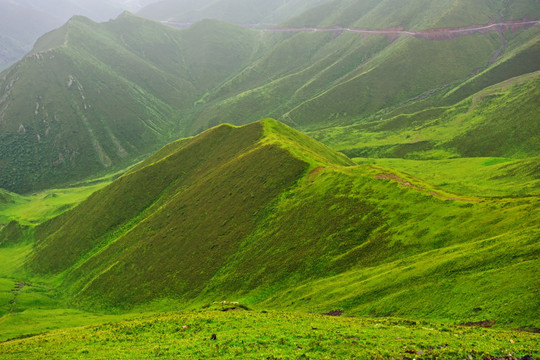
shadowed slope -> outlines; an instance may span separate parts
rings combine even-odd
[[[72,267],[71,273],[65,281],[78,291],[83,289],[79,296],[87,301],[126,306],[161,297],[193,296],[236,249],[240,240],[252,231],[260,212],[281,192],[292,185],[305,170],[307,164],[291,156],[277,144],[257,142],[263,135],[262,124],[258,123],[239,129],[224,125],[204,133],[195,138],[180,143],[176,150],[164,149],[166,156],[159,159],[152,158],[93,196],[77,208],[39,228],[36,254],[30,265],[39,272],[62,271]],[[76,242],[71,234],[73,229],[79,229]],[[124,282],[126,287],[112,285]],[[87,218],[89,213],[95,214],[94,218]]]

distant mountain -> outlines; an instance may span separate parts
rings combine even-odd
[[[396,27],[408,30],[419,30],[484,24],[497,21],[522,19],[526,17],[530,19],[540,19],[540,8],[537,0],[521,0],[502,2],[487,0],[479,0],[472,2],[433,0],[406,1],[400,0],[335,0],[318,7],[314,8],[287,22],[287,26],[310,26],[323,27],[340,25],[346,27],[353,27],[373,29],[389,28]]]
[[[63,23],[62,21],[46,14],[38,9],[27,7],[21,4],[6,0],[0,0],[0,72],[21,58],[31,49],[35,40],[46,32]]]
[[[235,299],[272,308],[321,310],[327,308],[339,308],[354,313],[442,319],[458,322],[468,318],[488,317],[500,323],[515,326],[537,326],[535,293],[530,290],[537,250],[539,198],[497,199],[466,197],[449,193],[401,173],[375,166],[352,166],[350,160],[302,134],[273,120],[266,120],[238,128],[222,124],[195,137],[171,143],[77,207],[36,228],[35,252],[27,261],[28,268],[40,274],[62,274],[61,290],[66,300],[78,306],[94,309],[127,309],[154,301],[167,300],[181,303],[183,307],[226,299]]]
[[[315,8],[277,28],[254,30],[215,21],[203,21],[181,31],[128,14],[101,25],[78,17],[62,28],[43,37],[25,59],[3,74],[0,80],[0,153],[10,155],[0,162],[0,187],[20,192],[38,189],[127,165],[173,138],[193,135],[224,122],[240,125],[270,116],[301,130],[308,131],[368,123],[435,109],[436,115],[488,87],[512,78],[540,70],[540,21],[520,20],[537,10],[529,0],[504,3],[478,2],[452,6],[446,1],[429,2],[419,9],[417,2],[368,1],[356,2],[341,0]],[[348,143],[342,150],[358,151],[358,144]],[[505,148],[505,155],[520,157],[519,152]],[[420,152],[434,147],[427,139]],[[460,9],[472,15],[461,19]],[[345,14],[357,20],[345,22]],[[402,11],[389,11],[394,6]]]
[[[212,3],[213,0],[166,0],[164,1],[159,1],[149,5],[137,12],[137,15],[146,18],[159,21],[186,21],[187,17],[191,23],[194,19],[189,18],[190,14],[198,13],[208,5]]]
[[[216,19],[239,24],[276,24],[284,21],[302,13],[308,9],[318,6],[330,0],[201,0],[197,1],[191,0],[165,0],[149,5],[137,13],[140,16],[160,21],[183,22],[195,22],[205,19]]]
[[[121,7],[132,12],[134,12],[139,10],[151,4],[160,1],[158,0],[110,0],[115,3],[120,4]]]
[[[42,0],[38,1],[22,0],[0,0],[0,72],[21,58],[31,50],[36,40],[47,32],[61,26],[70,18],[75,15],[85,16],[97,21],[105,21],[116,17],[125,9],[138,10],[141,6],[149,4],[152,0],[129,1],[115,0]]]
[[[332,125],[378,119],[383,116],[378,113],[419,111],[424,106],[430,107],[435,103],[448,105],[459,101],[486,87],[516,76],[540,70],[540,63],[534,60],[539,56],[540,22],[516,21],[516,25],[490,26],[491,34],[465,27],[407,31],[416,27],[422,29],[425,25],[395,27],[399,23],[407,24],[410,20],[402,19],[399,12],[390,18],[362,17],[364,9],[355,8],[331,12],[337,4],[331,3],[312,10],[326,20],[312,21],[305,15],[293,20],[279,28],[265,32],[263,36],[274,45],[250,66],[206,97],[207,106],[199,109],[194,118],[193,132],[224,115],[232,122],[253,121],[263,116],[271,116],[301,129],[310,129]],[[421,12],[413,12],[420,25],[427,19],[440,26],[470,25],[472,21],[485,24],[507,10],[485,7],[481,17],[465,22],[456,22],[457,15],[450,11],[438,13],[426,5]],[[333,14],[356,14],[354,23],[346,21]],[[527,15],[523,12],[509,19],[519,19]],[[383,4],[378,2],[354,2],[360,4]],[[361,30],[368,26],[379,30]],[[408,2],[412,10],[417,8]],[[454,94],[445,96],[444,91]],[[434,97],[442,93],[443,98]],[[426,97],[428,101],[418,102]]]
[[[0,144],[1,162],[0,187],[21,192],[25,192],[63,182],[85,177],[118,166],[125,166],[141,156],[154,150],[182,131],[181,113],[191,108],[196,100],[229,76],[241,69],[251,56],[256,44],[256,34],[244,28],[222,23],[206,22],[183,32],[126,14],[113,22],[98,24],[81,17],[74,18],[63,27],[40,38],[32,53],[0,77]]]

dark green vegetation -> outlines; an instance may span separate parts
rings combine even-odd
[[[371,127],[376,120],[393,118],[403,127],[399,115],[408,118],[420,113],[428,121],[484,89],[512,78],[539,70],[540,30],[535,26],[506,26],[455,38],[442,28],[487,23],[496,19],[506,21],[539,16],[535,1],[482,1],[459,4],[445,1],[349,1],[341,0],[313,8],[279,27],[334,26],[385,29],[399,25],[406,30],[438,29],[441,40],[379,34],[367,36],[349,32],[291,32],[257,31],[213,21],[205,21],[182,31],[126,14],[111,22],[97,24],[83,18],[77,18],[39,40],[31,54],[3,74],[0,80],[0,153],[7,154],[0,161],[0,187],[21,193],[45,188],[128,165],[175,138],[192,135],[224,122],[241,125],[270,116],[301,130],[316,130],[350,125]],[[474,134],[443,146],[464,156],[478,156],[492,139],[483,139],[481,145],[469,143]],[[438,149],[438,145],[429,139],[408,144],[394,155],[383,149],[376,149],[377,156],[403,156],[411,152]],[[514,143],[527,133],[539,134],[537,127],[519,125],[518,135],[509,140]],[[350,156],[371,156],[372,152],[347,143]],[[524,144],[521,149],[503,149],[515,157],[531,144]],[[309,3],[291,1],[284,5],[301,7]],[[531,81],[529,89],[537,88],[538,81]],[[265,2],[269,8],[279,3]],[[326,144],[333,145],[336,141],[330,138]],[[213,2],[210,8],[226,2]],[[327,135],[317,137],[326,142]]]
[[[527,355],[537,356],[538,352],[538,335],[514,331],[505,332],[482,329],[451,326],[422,321],[418,322],[389,318],[373,320],[358,318],[334,318],[311,314],[247,311],[220,311],[216,309],[189,313],[173,313],[149,317],[142,317],[124,322],[74,329],[67,332],[54,332],[24,340],[17,340],[0,344],[0,351],[4,359],[40,359],[44,357],[59,359],[92,359],[101,358],[114,359],[167,358],[200,359],[216,358],[223,359],[284,359],[288,358],[333,359],[389,359],[393,358],[452,359],[480,359],[511,354],[513,359]],[[211,340],[212,334],[216,334],[216,340]]]

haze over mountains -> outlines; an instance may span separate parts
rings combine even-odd
[[[18,60],[31,50],[36,40],[45,33],[63,25],[68,19],[75,15],[86,16],[96,21],[105,21],[116,17],[124,10],[136,11],[152,1],[126,0],[45,0],[36,1],[22,0],[0,0],[0,72]]]
[[[0,128],[2,152],[11,155],[1,162],[0,186],[13,191],[26,192],[85,177],[100,171],[126,165],[178,136],[192,135],[223,122],[244,124],[269,116],[304,130],[384,119],[429,109],[437,113],[487,87],[516,76],[539,70],[540,38],[538,22],[517,21],[527,16],[540,15],[537,8],[524,2],[513,2],[498,8],[487,3],[454,7],[446,2],[439,3],[443,11],[432,2],[420,8],[411,4],[396,14],[389,10],[397,5],[392,2],[348,2],[344,0],[316,8],[276,29],[259,31],[208,20],[181,31],[127,13],[112,21],[99,24],[83,18],[74,18],[61,28],[42,37],[28,56],[0,77]],[[414,36],[397,33],[358,33],[343,30],[321,31],[331,25],[358,29],[378,27],[383,30],[396,27],[399,21],[404,29],[420,31],[434,27],[470,26],[491,21],[501,21],[500,26],[454,33],[444,28],[430,38],[424,32]],[[403,139],[403,144],[412,150],[431,150],[430,139]],[[363,155],[363,145],[348,154]],[[320,25],[320,32],[301,30]],[[471,15],[463,19],[461,10]]]
[[[156,2],[147,6],[138,12],[137,15],[147,18],[161,21],[185,23],[191,23],[206,19],[215,19],[229,22],[239,24],[266,26],[277,24],[301,14],[307,10],[325,3],[329,2],[330,0],[210,0],[192,1],[194,0],[167,0]]]

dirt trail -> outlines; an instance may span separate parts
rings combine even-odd
[[[396,182],[400,184],[401,186],[409,188],[419,192],[423,192],[427,191],[430,195],[444,200],[458,201],[463,202],[472,203],[477,202],[473,198],[461,197],[451,197],[447,195],[433,191],[429,191],[426,189],[418,186],[412,183],[407,181],[393,173],[380,173],[375,175],[375,179],[380,180],[391,180]],[[373,167],[371,169],[382,170],[377,168]]]
[[[403,30],[403,27],[385,29],[373,30],[357,28],[346,28],[337,26],[328,28],[315,28],[311,27],[293,28],[274,28],[261,30],[261,32],[275,33],[292,32],[332,32],[340,34],[344,32],[357,33],[363,36],[376,35],[383,35],[388,37],[392,40],[400,36],[411,37],[427,40],[448,40],[463,36],[480,33],[481,34],[487,34],[493,32],[499,33],[503,39],[504,46],[506,46],[506,40],[502,34],[505,30],[514,32],[520,29],[536,26],[540,26],[540,20],[531,20],[525,19],[523,20],[503,21],[493,22],[483,25],[475,25],[463,27],[430,29],[431,30],[411,31]]]

